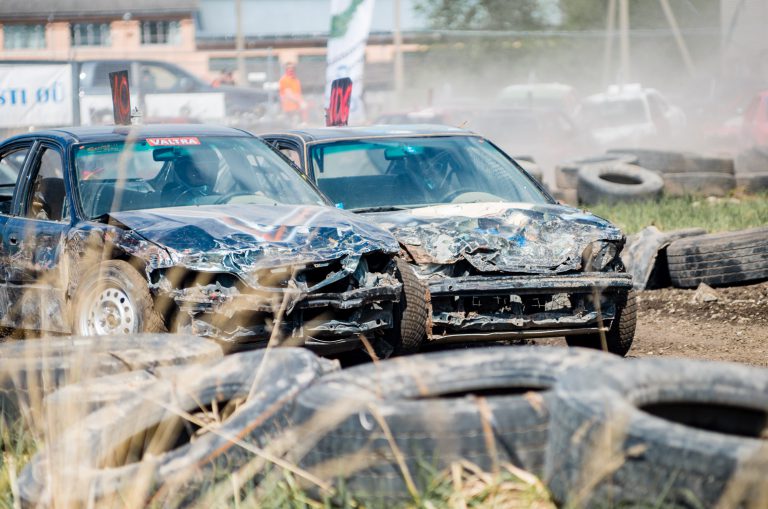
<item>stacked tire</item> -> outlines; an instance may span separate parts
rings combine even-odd
[[[768,226],[739,231],[704,235],[674,241],[667,247],[667,258],[670,277],[674,286],[684,288],[694,288],[703,283],[713,286],[725,286],[768,279]]]
[[[83,422],[70,425],[24,468],[17,483],[22,502],[29,506],[230,506],[229,497],[269,485],[283,468],[294,473],[297,484],[289,488],[343,506],[345,495],[374,508],[419,502],[437,475],[461,460],[487,472],[500,471],[500,465],[511,463],[544,478],[556,502],[565,507],[765,507],[768,502],[768,446],[764,440],[768,416],[768,370],[731,364],[654,358],[627,361],[599,351],[576,348],[528,347],[492,347],[402,357],[341,371],[305,350],[290,348],[243,353],[193,368],[174,367],[155,370],[153,383],[140,376],[131,392],[104,400],[85,385],[68,387],[67,398],[93,399],[94,410]],[[97,387],[127,380],[123,374],[92,382]],[[216,423],[206,422],[206,416],[217,416]],[[276,463],[277,472],[264,468]]]
[[[698,195],[703,196],[725,196],[737,185],[734,176],[734,160],[728,157],[702,156],[686,152],[656,150],[648,149],[616,149],[616,153],[629,153],[636,156],[639,166],[657,172],[662,176],[664,184],[664,194],[668,196]]]
[[[621,365],[601,365],[592,370],[573,371],[565,375],[554,389],[545,479],[555,499],[565,507],[671,507],[682,508],[705,507],[765,507],[768,502],[768,452],[764,432],[768,416],[768,370],[723,363],[648,358]]]
[[[121,395],[119,383],[130,380],[128,374],[122,374],[71,387],[55,398],[56,404],[48,407],[49,423],[62,422],[56,412],[67,407],[67,402],[89,405],[93,410],[84,419],[52,434],[46,449],[35,456],[19,476],[19,494],[25,505],[37,507],[101,507],[188,506],[198,502],[207,494],[214,494],[221,482],[232,493],[231,475],[248,466],[252,469],[251,478],[262,476],[271,462],[261,459],[280,458],[291,444],[276,440],[291,425],[289,409],[296,395],[319,377],[338,368],[335,362],[320,359],[306,349],[282,348],[236,354],[206,364],[160,370],[148,377],[135,377],[133,386],[124,386]],[[107,387],[111,393],[106,399],[100,391]]]
[[[750,193],[763,192],[768,190],[768,149],[755,147],[742,152],[736,157],[735,164],[735,169],[736,185],[740,188]]]
[[[573,205],[577,205],[581,199],[579,192],[579,174],[582,168],[608,168],[625,165],[630,165],[637,162],[637,158],[629,154],[624,154],[612,153],[570,161],[559,165],[555,169],[555,178],[560,200]]]

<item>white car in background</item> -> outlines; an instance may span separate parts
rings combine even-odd
[[[682,131],[686,123],[685,115],[680,108],[672,105],[656,90],[651,88],[644,88],[639,84],[613,85],[605,92],[589,96],[582,101],[576,113],[577,122],[590,131],[596,142],[607,148],[619,145],[626,146],[635,146],[649,141],[665,139]]]

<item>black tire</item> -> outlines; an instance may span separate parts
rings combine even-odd
[[[108,260],[86,272],[76,290],[72,300],[72,330],[77,335],[93,335],[94,321],[86,316],[94,310],[96,301],[110,289],[122,293],[114,301],[121,302],[127,299],[130,307],[123,308],[110,303],[110,309],[116,308],[120,325],[116,328],[104,324],[104,328],[113,329],[112,334],[128,334],[160,332],[166,332],[167,328],[162,316],[156,310],[153,298],[149,291],[147,281],[133,266],[123,260]],[[131,309],[130,313],[123,314],[122,309]]]
[[[394,324],[390,342],[394,350],[393,355],[403,355],[418,352],[423,345],[431,331],[431,314],[430,297],[428,285],[419,279],[409,264],[399,257],[396,259],[398,271],[398,277],[403,286],[400,302],[394,306]]]
[[[97,502],[99,506],[179,506],[195,500],[214,484],[229,476],[255,457],[240,443],[259,448],[267,447],[269,441],[289,427],[288,419],[292,401],[300,391],[320,376],[335,369],[338,364],[317,357],[307,350],[298,348],[280,348],[235,354],[215,362],[187,369],[168,370],[158,373],[156,382],[128,398],[123,398],[94,412],[81,422],[69,428],[26,466],[19,477],[19,494],[24,503],[35,506],[59,505],[68,507]],[[178,417],[179,410],[190,414],[213,401],[219,402],[218,412],[224,417],[215,430],[188,440],[194,427]],[[167,436],[159,438],[163,431],[169,432]]]
[[[735,163],[735,175],[742,175],[754,173],[763,173],[768,172],[768,154],[766,151],[756,148],[751,148],[741,152],[736,156]]]
[[[687,168],[694,172],[717,173],[732,175],[734,174],[734,158],[730,157],[702,156],[690,156],[688,159],[688,163]]]
[[[759,172],[748,174],[736,174],[736,186],[748,193],[752,193],[765,192],[768,188],[768,171],[763,172]]]
[[[391,506],[411,499],[403,473],[387,437],[390,432],[417,491],[423,491],[437,471],[460,459],[466,459],[489,471],[496,462],[512,462],[537,475],[541,475],[548,433],[549,409],[548,391],[565,371],[607,362],[618,362],[615,357],[583,349],[505,346],[469,350],[459,355],[454,351],[416,355],[353,368],[326,377],[298,397],[293,419],[305,432],[293,452],[293,459],[324,479],[341,481],[345,491],[369,506]]]
[[[631,201],[637,201],[658,199],[661,195],[664,183],[661,177],[656,173],[641,167],[627,164],[608,166],[587,166],[580,169],[578,175],[578,197],[580,202],[589,205],[600,203],[621,203]]]
[[[752,281],[768,280],[768,227],[762,227],[733,232],[712,234],[674,241],[667,247],[667,257],[670,276],[674,286],[685,288],[695,288],[702,282],[712,286],[724,286]]]
[[[633,164],[637,163],[637,157],[631,154],[610,153],[601,155],[574,160],[556,166],[555,171],[556,186],[561,190],[570,189],[576,189],[578,185],[578,172],[580,168],[587,166],[593,166],[610,167],[614,165],[627,164]]]
[[[700,196],[725,196],[736,186],[736,180],[732,175],[721,173],[691,172],[687,173],[665,174],[663,178],[664,180],[664,195],[673,196],[697,195]]]
[[[694,153],[648,149],[622,148],[614,149],[608,150],[608,154],[631,154],[637,158],[637,165],[650,170],[664,174],[669,173],[678,173],[692,171],[691,159],[697,157]]]
[[[222,350],[215,342],[195,336],[157,334],[136,336],[47,338],[23,341],[11,341],[0,344],[0,381],[1,399],[7,410],[4,416],[17,416],[19,411],[29,418],[29,425],[34,429],[42,429],[42,402],[46,395],[64,386],[110,374],[204,361],[222,357]]]
[[[652,358],[569,373],[562,377],[554,390],[550,438],[546,459],[546,480],[555,499],[565,507],[729,507],[765,507],[768,500],[768,449],[761,434],[768,419],[768,371],[761,369],[724,363]]]
[[[569,346],[603,350],[603,338],[608,352],[623,357],[630,351],[635,334],[637,315],[636,293],[632,290],[624,294],[617,296],[617,308],[616,315],[609,330],[603,334],[597,334],[573,336],[566,336],[566,341]]]

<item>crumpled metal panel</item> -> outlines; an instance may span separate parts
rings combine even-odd
[[[386,213],[365,214],[376,219],[376,223],[391,230],[418,265],[439,265],[454,264],[463,258],[481,272],[560,273],[581,269],[581,255],[589,243],[599,240],[622,241],[624,237],[619,229],[597,216],[566,206],[498,203],[472,203],[443,205]]]
[[[250,286],[259,287],[256,272],[261,269],[317,263],[349,256],[353,259],[363,254],[376,251],[392,254],[399,252],[399,245],[389,233],[350,213],[327,207],[278,205],[274,206],[255,206],[244,203],[193,207],[178,207],[111,213],[111,217],[150,241],[166,249],[174,265],[198,271],[235,273]],[[345,265],[346,272],[353,272],[357,267],[357,262]]]
[[[626,267],[628,272],[632,274],[634,283],[634,288],[640,290],[644,289],[649,285],[651,277],[659,252],[667,247],[671,242],[683,238],[705,234],[706,230],[702,228],[693,228],[677,230],[670,232],[662,232],[654,226],[649,226],[628,238],[626,247],[621,255],[622,260]]]

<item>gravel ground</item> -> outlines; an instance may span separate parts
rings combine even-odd
[[[638,323],[635,340],[629,356],[634,357],[659,356],[674,356],[739,362],[768,367],[768,281],[760,284],[714,289],[711,293],[718,299],[706,303],[694,298],[697,290],[667,289],[643,291],[639,293]]]
[[[768,366],[768,281],[760,284],[713,289],[708,292],[717,299],[706,302],[693,298],[698,291],[671,288],[638,292],[638,320],[634,343],[627,357],[632,358],[659,356],[682,357],[711,360],[738,362],[761,366]],[[559,339],[536,340],[536,344],[563,345],[566,341]]]

